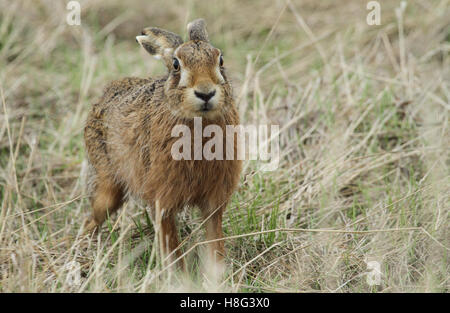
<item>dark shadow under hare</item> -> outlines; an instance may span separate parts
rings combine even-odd
[[[238,185],[242,164],[236,157],[236,136],[231,142],[226,140],[226,125],[239,125],[239,118],[233,98],[231,87],[226,76],[221,51],[210,44],[203,19],[198,19],[188,25],[189,40],[184,43],[180,36],[162,29],[150,27],[143,30],[142,35],[135,37],[139,44],[151,54],[163,60],[168,69],[168,75],[157,79],[125,78],[108,84],[99,102],[94,104],[88,116],[84,135],[90,167],[88,180],[89,192],[93,213],[86,226],[89,231],[98,230],[108,215],[120,208],[128,193],[138,196],[154,209],[157,200],[161,209],[160,237],[165,255],[180,256],[175,219],[176,213],[186,206],[199,208],[205,221],[207,241],[222,238],[222,216],[233,192]],[[218,125],[222,130],[223,154],[233,150],[234,159],[194,160],[194,151],[191,151],[191,160],[175,160],[171,153],[172,145],[180,138],[172,136],[172,129],[177,125],[186,125],[191,131],[191,147],[194,147],[194,117],[202,117],[202,130],[209,125]],[[223,241],[219,240],[208,244],[208,255],[217,264],[223,264],[224,248]],[[202,136],[202,147],[208,140]],[[178,265],[184,266],[181,260]]]

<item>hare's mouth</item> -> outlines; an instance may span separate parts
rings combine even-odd
[[[204,104],[203,102],[203,106],[202,104],[199,110],[201,112],[208,112],[214,110],[214,106],[213,104],[209,102],[205,102]]]
[[[220,114],[220,110],[215,106],[205,106],[196,111],[195,115],[202,118],[211,119],[217,118]]]

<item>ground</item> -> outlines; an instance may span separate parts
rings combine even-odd
[[[134,38],[145,26],[156,26],[180,33],[186,39],[186,23],[198,17],[205,17],[212,43],[223,50],[243,124],[280,124],[280,164],[275,171],[263,172],[259,161],[246,161],[240,185],[224,217],[228,270],[222,283],[215,285],[213,290],[243,292],[450,292],[449,237],[449,147],[450,1],[407,1],[403,7],[399,1],[380,1],[380,25],[367,25],[367,1],[272,1],[174,1],[81,1],[81,25],[68,25],[66,1],[0,1],[0,292],[129,291],[197,291],[212,290],[201,271],[201,257],[204,239],[198,211],[185,211],[179,217],[180,235],[187,239],[182,243],[189,267],[187,276],[172,274],[161,265],[152,224],[143,202],[130,200],[120,212],[108,220],[99,237],[84,238],[79,229],[91,212],[84,190],[86,166],[83,130],[87,113],[109,81],[128,76],[145,77],[164,73],[164,66],[139,47]]]

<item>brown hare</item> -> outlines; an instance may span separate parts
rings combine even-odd
[[[239,119],[233,98],[231,86],[225,72],[221,51],[210,44],[204,20],[198,19],[188,24],[189,41],[183,42],[180,36],[169,31],[153,27],[145,28],[136,40],[149,53],[163,60],[168,69],[168,74],[160,78],[127,78],[109,83],[100,101],[94,105],[87,119],[84,136],[90,166],[89,181],[90,198],[93,214],[86,226],[88,230],[97,230],[109,215],[121,207],[128,193],[142,198],[154,211],[156,201],[161,205],[161,225],[162,251],[168,255],[176,249],[179,243],[175,220],[176,213],[186,206],[199,208],[205,221],[207,241],[222,238],[222,216],[233,192],[238,185],[242,164],[236,157],[228,159],[199,160],[194,158],[175,160],[171,153],[172,145],[180,138],[172,136],[172,129],[177,125],[186,125],[194,133],[194,118],[202,117],[202,130],[209,125],[218,125],[223,131],[223,152],[236,151],[236,137],[230,142],[225,139],[226,125],[239,125]],[[208,244],[209,256],[219,264],[223,262],[224,249],[223,241],[217,240]],[[173,254],[180,257],[180,248]],[[202,136],[202,146],[208,141]]]

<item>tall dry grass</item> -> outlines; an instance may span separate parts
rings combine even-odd
[[[81,1],[81,26],[66,25],[66,1],[0,1],[0,292],[169,291],[218,290],[224,291],[278,292],[449,292],[449,162],[449,50],[450,46],[449,1],[409,1],[402,12],[399,1],[381,1],[381,26],[369,26],[366,22],[366,1],[274,1],[270,0],[248,1]],[[247,124],[279,124],[282,131],[280,137],[281,159],[279,169],[269,173],[261,172],[259,162],[247,162],[240,187],[226,213],[224,224],[229,269],[222,284],[211,284],[201,272],[202,234],[198,212],[183,212],[179,219],[184,251],[189,264],[188,274],[183,276],[172,273],[162,266],[158,255],[153,226],[142,203],[131,199],[117,216],[112,217],[97,238],[81,237],[80,226],[91,211],[84,193],[85,156],[82,135],[86,114],[108,81],[126,76],[148,76],[162,73],[165,68],[139,48],[134,39],[143,27],[154,25],[184,34],[186,22],[198,17],[205,17],[213,43],[224,51],[226,64],[231,75],[242,119]],[[377,261],[381,266],[381,285],[369,286],[366,281],[368,261]]]

